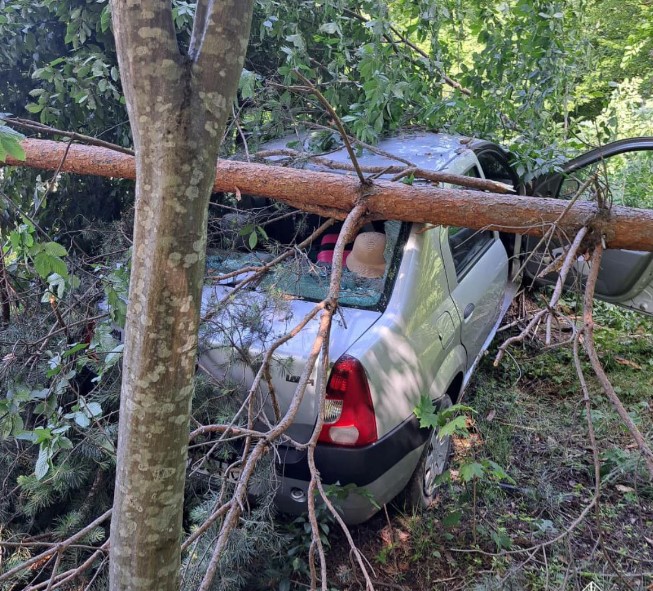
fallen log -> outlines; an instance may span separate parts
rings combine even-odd
[[[568,204],[564,201],[433,186],[414,186],[380,180],[364,187],[354,176],[235,161],[220,160],[217,165],[214,192],[234,191],[278,200],[300,209],[341,219],[358,203],[364,203],[373,219],[391,219],[479,229],[490,229],[519,234],[542,235],[556,222],[561,231],[573,236],[583,226],[589,224],[602,234],[608,247],[653,251],[653,211],[615,206],[611,209],[609,218],[596,221],[598,209],[595,203],[578,201],[560,218]],[[137,175],[133,156],[100,147],[27,138],[22,144],[27,158],[22,162],[9,157],[6,164],[87,175],[131,179]]]

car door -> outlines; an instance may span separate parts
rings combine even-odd
[[[441,229],[441,246],[451,295],[461,321],[461,341],[466,350],[469,368],[483,348],[491,332],[498,317],[508,281],[508,258],[505,246],[501,241],[498,232],[478,230],[467,228],[449,227]],[[465,174],[480,177],[479,170],[475,167]]]
[[[571,200],[585,180],[596,174],[614,204],[653,209],[653,137],[642,137],[618,141],[590,151],[568,162],[561,172],[541,177],[534,182],[532,195]],[[596,297],[644,313],[653,314],[653,253],[631,250],[607,249],[603,255],[596,288]],[[526,268],[526,273],[532,278],[537,277],[544,267],[563,251],[563,246],[555,241],[546,249],[540,245],[538,238],[528,237],[526,251],[533,254]],[[579,258],[567,280],[567,285],[581,285],[589,270],[584,260]],[[546,283],[555,283],[557,276],[553,273],[538,280]]]

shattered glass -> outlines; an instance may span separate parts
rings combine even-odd
[[[297,251],[251,284],[259,291],[273,291],[290,297],[315,301],[321,301],[327,296],[331,270],[330,266],[319,265],[315,263],[315,251]],[[366,278],[350,271],[344,266],[339,297],[340,305],[364,308],[374,308],[378,306],[384,291],[400,230],[401,222],[385,222],[386,244],[384,254],[386,265],[383,278]],[[231,249],[213,249],[207,257],[207,281],[215,283],[215,278],[248,267],[260,267],[273,259],[276,254],[262,250],[245,252]],[[252,271],[241,273],[218,283],[225,285],[235,285],[250,275]],[[258,246],[273,249],[273,245],[264,243]]]

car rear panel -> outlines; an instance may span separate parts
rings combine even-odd
[[[252,384],[255,372],[252,367],[258,368],[260,357],[274,342],[297,326],[315,307],[316,303],[297,299],[271,298],[268,294],[251,291],[240,293],[234,301],[216,310],[214,305],[228,295],[232,288],[223,286],[214,286],[203,289],[203,315],[208,318],[203,324],[200,343],[200,368],[219,379],[226,379],[237,386],[238,391],[244,395]],[[283,344],[275,351],[271,368],[272,382],[282,415],[288,409],[319,329],[320,312],[296,336]],[[340,308],[333,321],[334,325],[329,353],[331,362],[335,361],[375,323],[381,315],[379,311]],[[287,435],[305,442],[311,435],[317,416],[319,402],[315,394],[317,387],[317,368],[314,368],[298,414]],[[265,401],[265,412],[272,420],[274,413],[269,398],[267,385],[263,381],[260,391]]]

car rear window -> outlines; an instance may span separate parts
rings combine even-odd
[[[256,268],[264,265],[289,248],[293,249],[292,254],[268,272],[248,285],[250,289],[273,292],[286,297],[317,301],[323,300],[327,296],[331,267],[324,260],[326,255],[318,256],[328,247],[321,243],[324,234],[303,250],[291,246],[306,238],[325,220],[316,216],[300,213],[292,215],[288,209],[281,212],[276,209],[276,218],[287,217],[279,222],[270,223],[257,211],[230,212],[213,220],[211,236],[212,247],[207,250],[207,282],[235,286],[254,272],[250,270],[227,278],[220,277],[245,268]],[[344,267],[339,300],[342,306],[369,309],[383,309],[391,292],[409,225],[396,221],[375,222],[374,227],[365,227],[360,232],[373,231],[385,234],[385,246],[383,250],[384,272],[380,278],[367,278]],[[324,242],[334,242],[336,230],[327,230],[332,236]]]

